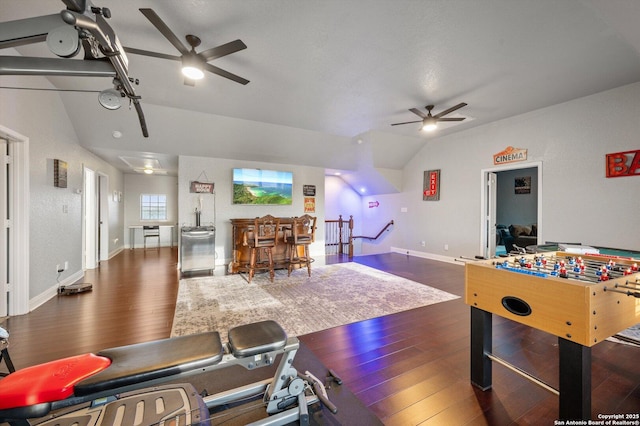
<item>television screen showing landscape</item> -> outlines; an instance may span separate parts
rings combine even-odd
[[[233,204],[245,204],[292,205],[292,172],[275,171],[255,169],[233,169]]]

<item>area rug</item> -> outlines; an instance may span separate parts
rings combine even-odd
[[[627,344],[636,346],[640,346],[640,323],[629,328],[624,330],[617,334],[609,338],[608,340],[619,343]]]
[[[277,271],[274,283],[270,282],[267,274],[256,275],[250,284],[242,274],[181,279],[179,289],[171,336],[178,336],[213,330],[219,331],[224,340],[229,329],[235,326],[268,319],[277,321],[289,335],[296,336],[385,315],[459,298],[455,295],[403,278],[356,263],[338,264],[314,267],[310,278],[305,269],[294,270],[289,278],[286,271]]]

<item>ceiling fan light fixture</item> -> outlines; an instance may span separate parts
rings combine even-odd
[[[204,77],[204,73],[202,70],[195,67],[188,66],[182,68],[182,72],[185,77],[195,80],[199,80],[203,78]]]
[[[193,80],[199,80],[204,78],[203,65],[201,60],[194,55],[185,55],[182,59],[182,74],[186,77]]]
[[[428,117],[423,120],[423,125],[421,129],[422,130],[426,132],[430,132],[436,130],[437,128],[437,121],[432,117]]]

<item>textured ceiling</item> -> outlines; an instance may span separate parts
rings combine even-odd
[[[427,140],[640,80],[640,2],[625,0],[477,0],[347,0],[308,1],[296,0],[181,0],[110,0],[93,4],[111,8],[111,24],[123,45],[177,56],[176,50],[137,9],[152,7],[180,39],[189,32],[202,38],[201,51],[239,38],[249,47],[211,63],[251,81],[245,86],[209,73],[194,87],[184,86],[177,62],[128,54],[130,75],[140,80],[137,90],[148,121],[150,138],[143,139],[134,110],[108,111],[98,106],[94,94],[61,94],[77,132],[87,148],[116,163],[119,155],[158,154],[166,164],[178,153],[311,165],[339,169],[358,168],[334,152],[343,144],[347,155],[358,150],[353,141],[372,133],[381,144],[373,149],[374,167],[400,169]],[[469,104],[454,114],[468,118],[457,126],[444,126],[431,136],[420,135],[417,124],[391,127],[392,123],[419,119],[407,109],[435,104],[435,114],[462,101]],[[65,6],[58,0],[0,0],[2,22],[59,12]],[[49,78],[57,88],[102,90],[110,86],[108,78]],[[41,44],[16,48],[24,56],[54,56]],[[265,146],[282,143],[283,151],[267,152]],[[123,132],[123,138],[113,141],[112,130]],[[326,143],[325,149],[312,148],[319,143]],[[215,138],[223,134],[226,145]]]

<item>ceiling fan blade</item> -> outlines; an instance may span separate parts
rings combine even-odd
[[[461,103],[457,105],[439,113],[433,116],[436,118],[439,118],[452,112],[467,105],[466,103]]]
[[[391,126],[401,125],[415,123],[422,123],[422,120],[418,120],[420,121],[416,121],[404,122],[391,124]]]
[[[140,8],[139,10],[164,36],[179,52],[183,54],[188,54],[189,50],[180,40],[169,28],[156,13],[152,9],[148,8]]]
[[[219,68],[207,63],[204,64],[204,69],[215,74],[222,76],[231,80],[239,83],[245,85],[250,81],[243,78]]]
[[[435,119],[439,122],[452,121],[463,121],[465,119],[464,117],[460,118],[448,118],[444,117],[446,118],[439,118]]]
[[[125,52],[133,54],[146,56],[178,61],[181,61],[181,57],[172,55],[170,55],[154,52],[133,48],[128,47],[124,47]]]
[[[419,116],[423,118],[427,118],[427,115],[422,112],[419,110],[415,108],[411,108],[408,110]]]
[[[199,53],[206,61],[208,61],[228,55],[247,48],[244,42],[238,39],[234,41],[209,49]]]

